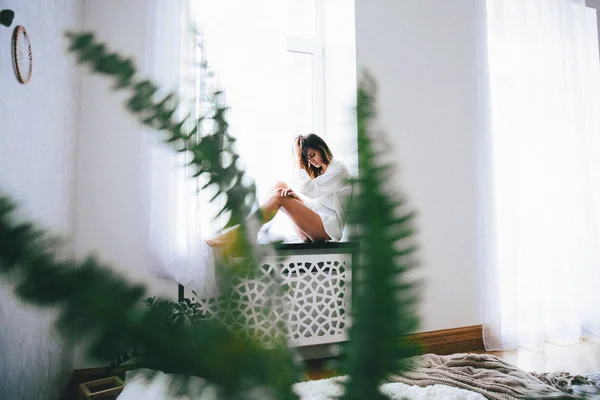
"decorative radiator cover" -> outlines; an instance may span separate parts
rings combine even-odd
[[[280,331],[277,326],[285,326],[289,346],[301,346],[334,343],[346,340],[346,330],[349,323],[351,288],[351,275],[352,253],[344,252],[326,252],[322,249],[316,254],[293,252],[264,260],[260,277],[235,283],[234,296],[236,309],[226,317],[225,324],[244,328],[259,339],[267,342],[277,338]],[[216,298],[203,299],[192,296],[191,300],[199,305],[202,312],[209,316],[214,315],[219,307],[224,305]],[[280,273],[281,283],[286,290],[278,295],[273,296],[275,281],[273,277],[275,271]],[[271,302],[267,316],[263,307],[267,302]]]

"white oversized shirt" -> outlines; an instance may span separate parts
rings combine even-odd
[[[299,169],[298,174],[299,183],[298,190],[301,194],[310,199],[305,204],[318,214],[323,222],[324,229],[333,241],[339,241],[342,237],[345,220],[346,208],[351,197],[352,191],[351,176],[347,167],[341,162],[333,158],[323,174],[313,179],[308,174],[304,169]]]

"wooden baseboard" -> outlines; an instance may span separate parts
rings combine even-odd
[[[476,352],[485,350],[483,341],[482,330],[482,325],[471,326],[458,328],[418,333],[406,336],[405,341],[409,344],[421,344],[423,353],[432,353],[440,355],[445,355],[457,353]]]

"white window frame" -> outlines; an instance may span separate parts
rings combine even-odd
[[[315,133],[325,139],[327,137],[326,130],[326,105],[325,76],[325,40],[324,35],[325,29],[325,13],[323,0],[315,0],[316,13],[315,18],[316,30],[314,38],[307,38],[287,35],[287,53],[298,53],[312,55],[313,65],[313,132],[305,132],[302,134]]]

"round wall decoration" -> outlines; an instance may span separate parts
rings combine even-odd
[[[27,84],[31,79],[32,74],[33,60],[31,44],[29,36],[26,30],[23,26],[19,25],[15,27],[13,35],[12,49],[15,72],[20,83]]]

